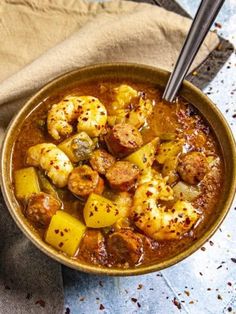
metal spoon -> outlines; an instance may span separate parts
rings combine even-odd
[[[169,79],[163,95],[163,99],[167,101],[172,102],[180,86],[198,51],[210,28],[213,22],[224,2],[224,0],[202,0],[202,1],[195,16],[190,29],[172,73]]]

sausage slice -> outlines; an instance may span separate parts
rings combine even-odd
[[[208,163],[206,158],[202,153],[198,152],[191,152],[184,155],[180,158],[177,170],[181,177],[185,182],[193,185],[196,184],[202,180],[208,171]]]
[[[93,169],[101,174],[105,174],[108,168],[112,166],[115,162],[115,157],[114,157],[103,149],[96,149],[91,155],[91,157],[89,161]]]
[[[107,254],[105,244],[105,240],[101,232],[97,230],[88,229],[85,234],[84,238],[82,240],[79,251],[79,257],[80,257],[85,261],[89,263],[98,264],[105,264],[107,260]]]
[[[119,161],[109,168],[106,174],[106,177],[110,184],[111,188],[122,191],[127,191],[131,189],[135,184],[139,175],[140,170],[139,169],[136,165],[128,161]]]
[[[59,200],[49,194],[43,193],[45,192],[41,192],[37,194],[34,194],[30,197],[25,211],[25,215],[35,226],[40,227],[47,227],[49,224],[52,217],[56,212],[58,210],[61,208],[61,204]]]
[[[103,191],[104,186],[103,181],[99,176],[98,172],[93,170],[92,168],[86,165],[82,165],[84,166],[79,166],[75,168],[74,168],[69,177],[68,182],[68,189],[73,193],[79,196],[84,197],[89,195],[90,193],[95,192],[99,194],[101,194]]]
[[[106,135],[105,140],[108,148],[111,153],[116,156],[121,158],[122,157],[126,156],[138,149],[138,148],[142,146],[143,142],[141,134],[137,128],[129,124],[116,124],[108,134]]]
[[[109,236],[107,243],[108,252],[114,259],[116,263],[125,263],[127,262],[128,264],[133,266],[137,264],[142,259],[143,253],[143,244],[141,236],[140,236],[136,233],[130,230],[120,230],[122,231],[115,232]]]

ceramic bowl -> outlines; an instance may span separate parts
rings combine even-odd
[[[1,186],[4,198],[10,213],[18,226],[27,237],[43,252],[55,260],[67,266],[84,272],[108,275],[115,275],[122,276],[142,274],[160,270],[170,266],[179,262],[190,255],[202,246],[214,233],[219,227],[228,212],[234,196],[236,187],[236,162],[235,143],[229,127],[223,116],[217,108],[203,92],[185,80],[179,94],[196,107],[209,123],[220,145],[224,162],[224,183],[219,202],[215,211],[207,225],[197,240],[188,247],[174,256],[163,261],[155,263],[151,265],[128,269],[108,268],[103,268],[93,265],[89,265],[70,258],[57,251],[45,243],[41,239],[28,223],[22,213],[18,203],[14,195],[12,184],[11,167],[12,167],[11,161],[12,149],[17,136],[26,117],[38,104],[49,96],[53,95],[66,88],[94,79],[111,79],[118,78],[131,79],[135,81],[151,83],[159,86],[163,88],[166,84],[170,73],[160,69],[136,64],[103,64],[86,67],[64,74],[48,83],[26,102],[22,108],[13,119],[7,130],[1,153]]]

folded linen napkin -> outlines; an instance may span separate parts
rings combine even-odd
[[[181,48],[190,24],[190,20],[176,14],[157,7],[125,1],[114,1],[102,3],[89,3],[85,1],[72,1],[60,0],[55,2],[47,0],[40,1],[36,0],[31,1],[23,0],[5,0],[0,7],[2,22],[0,26],[0,33],[9,35],[0,37],[0,58],[3,62],[5,69],[0,81],[17,68],[23,55],[22,65],[30,61],[47,48],[58,42],[60,38],[65,40],[49,50],[1,83],[0,96],[1,115],[0,120],[0,136],[13,114],[26,98],[48,81],[62,73],[88,64],[113,61],[125,61],[142,63],[152,65],[171,70]],[[193,68],[200,64],[219,43],[217,35],[210,32],[198,54],[192,67]],[[19,5],[18,14],[13,14]],[[10,19],[16,19],[21,16],[17,22]],[[7,37],[8,47],[4,42]],[[52,22],[55,17],[56,23]],[[71,37],[65,38],[72,33]]]
[[[48,81],[62,73],[88,64],[113,61],[124,61],[135,62],[157,66],[171,71],[190,25],[190,20],[163,9],[145,4],[123,1],[115,1],[100,3],[90,3],[86,1],[79,0],[2,0],[0,4],[0,58],[1,62],[0,75],[0,142],[6,127],[13,115],[25,101],[32,94]],[[61,313],[63,305],[62,281],[60,274],[60,266],[45,256],[28,241],[18,230],[8,213],[3,201],[0,196],[0,307],[2,313]],[[210,33],[206,39],[192,67],[199,65],[218,44],[218,38],[215,33]]]

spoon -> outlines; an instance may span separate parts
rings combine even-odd
[[[187,72],[191,65],[197,53],[211,26],[224,2],[224,0],[202,0],[202,1],[195,16],[187,36],[179,56],[176,63],[173,71],[171,74],[164,92],[163,97],[164,100],[171,102],[173,101]]]

